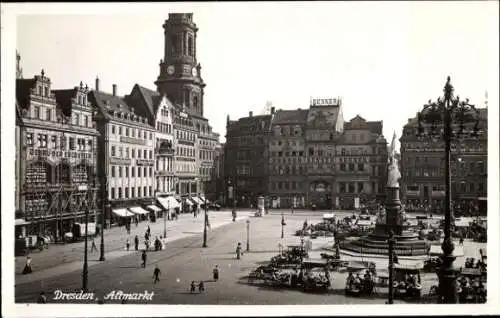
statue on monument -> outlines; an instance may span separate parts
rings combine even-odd
[[[389,152],[389,157],[388,178],[387,187],[395,188],[399,188],[399,184],[398,180],[401,178],[401,174],[399,170],[398,163],[398,161],[395,155],[396,153],[395,147],[396,141],[396,134],[394,133]]]

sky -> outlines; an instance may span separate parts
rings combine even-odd
[[[447,75],[451,77],[457,95],[470,98],[472,104],[483,108],[487,91],[490,103],[498,100],[498,2],[477,1],[473,2],[391,2],[266,3],[152,4],[123,4],[118,7],[81,5],[73,8],[59,5],[57,16],[48,4],[26,6],[17,19],[16,47],[21,55],[24,78],[32,77],[43,69],[56,89],[74,87],[82,81],[94,89],[96,75],[101,79],[101,90],[110,92],[116,83],[120,95],[128,94],[135,83],[154,89],[164,49],[163,23],[172,12],[191,12],[198,27],[197,60],[202,64],[202,76],[207,85],[205,89],[205,116],[224,142],[226,115],[234,120],[248,115],[249,110],[260,115],[269,100],[278,109],[307,109],[311,97],[341,97],[343,101],[344,120],[350,120],[358,114],[368,120],[383,120],[385,138],[390,142],[394,131],[400,136],[404,124],[430,99],[434,100],[441,96]]]

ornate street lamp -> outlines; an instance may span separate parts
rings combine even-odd
[[[249,252],[250,242],[250,220],[247,219],[246,221],[247,227],[247,238],[246,247],[246,251]]]
[[[101,233],[100,252],[100,256],[99,261],[105,261],[105,257],[104,236],[104,231],[105,225],[106,211],[110,209],[110,205],[108,199],[108,191],[107,187],[108,183],[106,180],[105,184],[104,189],[102,196],[102,200],[103,204],[102,206],[101,221],[102,221],[101,226]],[[95,188],[95,183],[96,177],[94,177],[94,186]]]
[[[206,248],[207,246],[207,234],[208,216],[208,206],[205,200],[204,211],[204,223],[203,240],[203,247]],[[200,196],[201,195],[198,195],[198,199]]]
[[[392,230],[391,231],[390,229],[388,242],[389,264],[388,268],[389,272],[389,276],[388,280],[389,282],[388,304],[393,304],[393,298],[394,292],[393,294],[394,275],[393,277],[394,271],[394,242],[395,244],[394,234]]]
[[[286,225],[284,217],[284,213],[282,211],[281,216],[282,216],[281,223],[281,237],[283,240],[284,236],[284,226]]]
[[[88,217],[89,211],[88,204],[85,199],[82,205],[85,209],[85,231],[84,252],[84,260],[82,278],[82,290],[85,292],[89,291],[88,290],[88,241],[87,237],[88,233]]]
[[[444,139],[445,163],[445,204],[444,240],[442,246],[443,253],[442,257],[443,263],[438,274],[439,280],[439,301],[443,303],[457,303],[456,284],[456,271],[452,265],[456,257],[453,255],[454,247],[451,235],[452,216],[451,193],[451,175],[450,171],[451,147],[451,143],[452,139],[459,139],[464,137],[477,138],[479,134],[479,112],[473,105],[469,104],[469,100],[460,101],[458,96],[453,95],[454,89],[450,82],[450,77],[448,77],[444,90],[444,98],[438,98],[437,102],[430,102],[425,105],[422,111],[418,113],[418,138],[429,138],[435,140]]]

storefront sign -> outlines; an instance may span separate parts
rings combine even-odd
[[[314,106],[338,106],[340,103],[340,99],[334,98],[316,98],[311,100],[311,105]]]
[[[109,161],[110,164],[117,165],[130,165],[131,163],[131,159],[119,158],[117,158],[111,157]]]
[[[63,158],[67,158],[90,159],[92,156],[92,154],[87,152],[75,151],[61,151],[57,150],[39,149],[29,148],[28,153],[28,159],[32,159],[29,157],[46,157]]]
[[[154,161],[153,160],[149,160],[137,159],[136,161],[136,165],[139,166],[152,166],[154,165]]]
[[[120,142],[133,144],[142,145],[146,145],[146,141],[147,140],[134,138],[123,136],[120,137]]]

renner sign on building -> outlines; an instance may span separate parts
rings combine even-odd
[[[311,106],[339,106],[341,103],[341,99],[339,98],[314,98],[312,99],[311,100]]]

